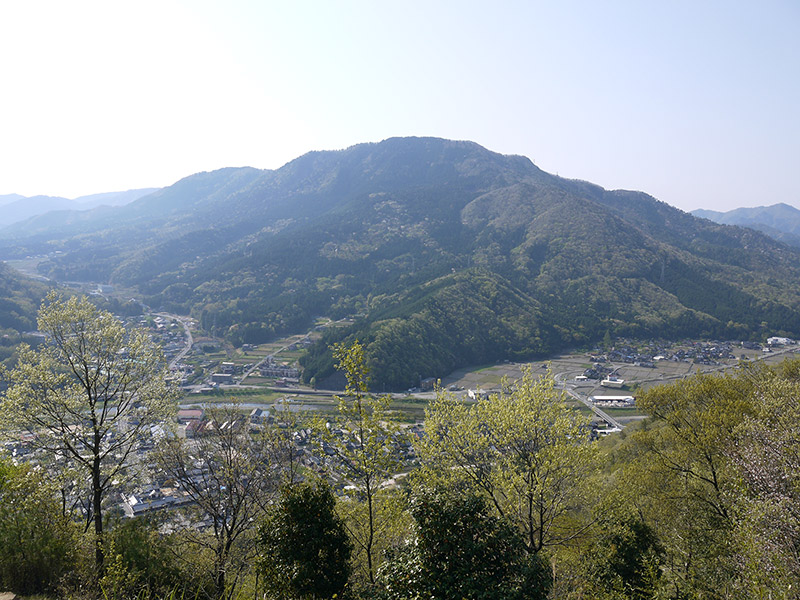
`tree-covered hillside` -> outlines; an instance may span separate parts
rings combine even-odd
[[[800,254],[760,233],[698,219],[639,192],[608,191],[587,182],[561,179],[539,170],[528,158],[495,154],[475,144],[428,138],[397,138],[338,151],[309,153],[274,171],[228,169],[195,175],[128,205],[76,220],[65,218],[57,229],[29,224],[0,244],[4,253],[62,250],[42,268],[56,279],[108,281],[138,287],[152,306],[196,315],[206,329],[235,343],[258,342],[309,326],[315,316],[362,315],[352,330],[332,335],[366,339],[376,387],[407,386],[466,364],[543,355],[556,349],[601,339],[605,334],[755,338],[771,333],[800,337]],[[332,370],[326,346],[320,346],[307,358],[306,377],[321,377]]]
[[[0,261],[0,330],[13,330],[19,332],[27,331],[36,329],[36,314],[43,299],[49,289],[47,285],[28,279],[9,267],[4,263]]]
[[[24,332],[37,330],[36,315],[42,300],[47,293],[49,286],[25,277],[4,263],[0,261],[0,366],[10,366],[15,362],[19,343],[23,341],[33,345],[38,341],[35,337],[25,336]]]

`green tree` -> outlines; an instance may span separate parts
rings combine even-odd
[[[342,522],[335,510],[336,500],[328,484],[319,480],[313,485],[305,483],[283,486],[279,502],[260,529],[260,546],[263,570],[267,589],[281,597],[322,599],[335,597],[342,594],[350,575],[350,558],[352,546]]]
[[[370,584],[374,584],[377,555],[378,534],[384,526],[382,504],[382,486],[399,465],[399,460],[392,447],[397,430],[386,415],[391,400],[389,396],[376,397],[368,393],[368,369],[362,344],[356,341],[349,345],[336,344],[333,348],[337,368],[345,373],[347,383],[344,396],[338,398],[338,418],[331,422],[318,422],[316,428],[320,438],[322,455],[332,461],[332,471],[346,480],[351,494],[358,503],[365,506],[364,517],[350,522],[349,530],[357,550],[363,553],[366,560],[366,571]],[[359,511],[350,511],[354,515]]]
[[[616,453],[622,460],[613,473],[614,488],[609,491],[618,506],[624,506],[656,536],[661,553],[661,575],[657,586],[666,597],[705,598],[723,598],[736,597],[742,570],[736,563],[735,534],[739,512],[735,489],[739,476],[730,451],[736,432],[754,413],[754,400],[758,395],[758,377],[750,368],[727,375],[699,375],[668,385],[653,387],[637,398],[637,402],[651,417],[640,429],[627,436]]]
[[[737,476],[728,495],[734,503],[734,563],[742,578],[739,593],[753,597],[767,597],[781,593],[787,598],[800,598],[800,525],[800,360],[792,360],[774,368],[750,367],[744,373],[753,383],[753,414],[746,416],[734,431],[727,453],[735,467]]]
[[[138,329],[127,331],[121,322],[110,313],[97,309],[86,297],[66,299],[52,292],[43,304],[38,317],[38,329],[46,335],[46,341],[39,349],[21,348],[18,365],[9,373],[10,386],[0,404],[0,420],[7,429],[27,432],[32,435],[33,443],[84,474],[88,481],[89,495],[86,504],[86,527],[94,526],[96,567],[102,571],[103,502],[114,482],[132,474],[128,467],[129,459],[137,449],[151,442],[153,426],[164,423],[174,411],[174,390],[166,381],[167,365],[160,350],[146,332]]]
[[[609,330],[606,330],[606,331],[603,338],[603,345],[604,349],[609,350],[612,348],[613,343],[611,335]]]
[[[424,490],[412,500],[411,510],[415,523],[415,538],[395,552],[391,559],[384,563],[379,571],[381,583],[389,599],[432,598],[447,600],[480,600],[545,599],[550,586],[549,566],[538,556],[530,556],[521,551],[524,544],[517,529],[492,513],[484,497],[466,489],[449,488],[437,490]]]
[[[652,417],[619,439],[607,457],[607,487],[598,510],[602,524],[591,543],[582,549],[571,570],[576,589],[610,598],[799,598],[800,564],[800,476],[800,361],[792,360],[775,367],[748,364],[727,375],[699,375],[668,385],[652,388],[636,399]]]
[[[655,531],[664,550],[663,585],[672,596],[695,595],[712,598],[730,597],[735,591],[740,570],[734,562],[733,534],[736,522],[736,498],[731,492],[738,476],[729,452],[736,430],[754,410],[755,379],[740,372],[723,376],[699,375],[665,386],[656,386],[637,398],[639,405],[652,416],[651,422],[628,438],[627,451],[628,459],[616,475],[623,494],[648,526]]]
[[[214,594],[216,599],[233,598],[244,574],[248,571],[257,553],[255,524],[266,512],[268,506],[278,491],[280,474],[272,461],[274,454],[269,437],[249,434],[245,415],[234,406],[208,408],[204,427],[194,440],[172,439],[161,445],[158,458],[159,467],[192,499],[197,518],[210,521],[208,531],[186,530],[183,537],[190,545],[211,555],[211,571],[214,581]]]
[[[78,549],[78,532],[72,521],[63,515],[56,497],[57,491],[43,471],[25,466],[16,466],[5,460],[0,460],[0,588],[13,590],[22,594],[40,594],[54,591],[62,576],[75,566]]]
[[[633,517],[620,521],[606,521],[599,529],[597,537],[585,554],[585,558],[589,564],[591,571],[587,580],[593,590],[602,590],[612,598],[624,598],[630,600],[646,600],[655,598],[657,593],[663,552],[658,541],[655,531],[640,519]]]
[[[158,531],[160,522],[143,517],[134,519],[112,520],[107,533],[106,558],[112,563],[101,582],[101,589],[111,592],[108,588],[116,587],[120,597],[123,592],[140,600],[147,598],[163,598],[179,588],[185,590],[191,587],[186,574],[179,567],[175,544],[174,535],[163,535]],[[117,598],[113,593],[108,593],[109,597]]]
[[[428,435],[419,450],[425,468],[420,477],[446,484],[461,482],[484,494],[499,516],[516,525],[521,534],[525,551],[532,555],[548,547],[564,544],[581,535],[585,527],[574,518],[591,500],[590,475],[596,470],[595,451],[589,440],[590,430],[586,419],[565,404],[561,393],[556,390],[551,374],[536,379],[530,368],[525,368],[521,380],[502,386],[507,390],[471,405],[465,404],[444,391],[440,392],[427,411],[425,425]]]

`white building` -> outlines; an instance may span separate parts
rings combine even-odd
[[[588,401],[597,406],[603,407],[620,408],[635,406],[635,397],[630,395],[612,395],[602,396],[596,395],[598,396],[590,396]]]

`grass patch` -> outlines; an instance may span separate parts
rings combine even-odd
[[[602,410],[610,415],[615,416],[647,416],[641,409],[634,407],[630,408],[602,408]]]
[[[251,376],[248,376],[244,382],[247,385],[264,385],[262,386],[274,385],[274,379],[270,378],[265,378],[257,376]]]
[[[185,395],[180,401],[181,404],[222,403],[238,400],[247,403],[272,403],[286,395],[262,389],[254,390],[226,390],[215,390],[211,392],[203,394],[195,394]]]

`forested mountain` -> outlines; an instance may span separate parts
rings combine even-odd
[[[735,225],[752,228],[762,232],[777,240],[796,247],[800,247],[800,210],[784,203],[779,203],[774,205],[749,208],[738,208],[727,212],[723,212],[701,209],[694,210],[691,214],[722,224]]]
[[[276,334],[308,327],[315,315],[363,315],[351,329],[330,334],[307,358],[306,376],[324,377],[332,367],[325,345],[346,334],[366,341],[376,388],[407,386],[427,376],[442,376],[458,366],[504,359],[530,358],[611,335],[759,337],[767,333],[800,336],[800,254],[758,232],[698,219],[640,192],[608,191],[584,181],[566,180],[541,171],[528,158],[495,154],[473,143],[427,138],[397,138],[333,152],[311,152],[272,172],[242,167],[197,174],[122,207],[60,215],[56,222],[32,221],[19,225],[0,242],[2,254],[63,251],[42,266],[46,275],[59,279],[104,281],[138,286],[152,306],[196,314],[206,328],[237,343],[262,341]]]

